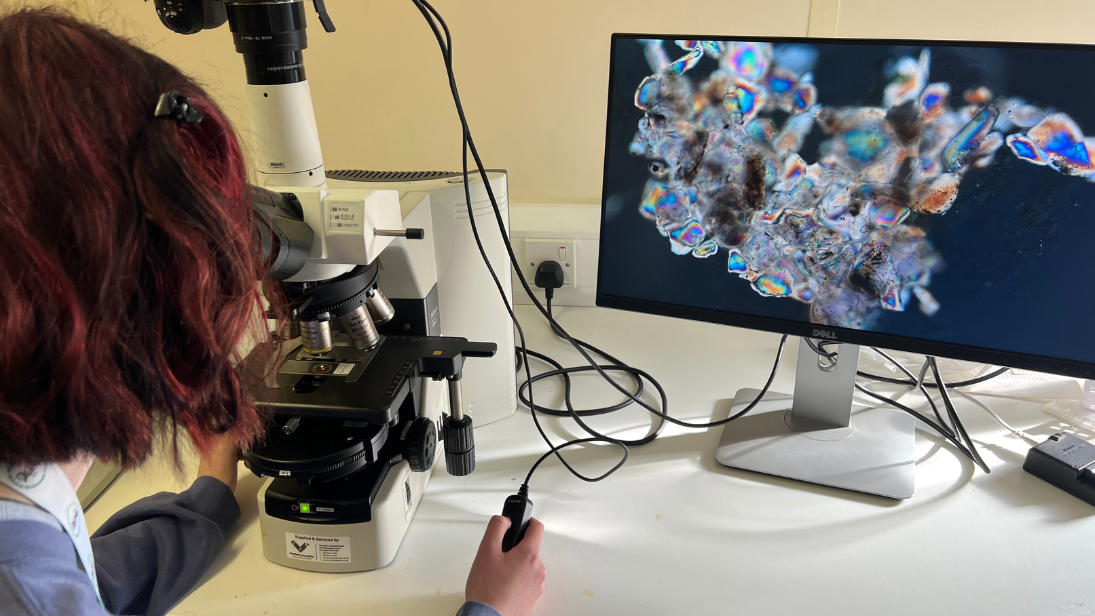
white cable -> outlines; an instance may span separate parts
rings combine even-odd
[[[1041,443],[1044,439],[1041,439],[1024,431],[1015,428],[1009,424],[1001,417],[989,407],[971,395],[963,391],[956,389],[951,389],[950,391],[958,394],[977,405],[986,412],[996,421],[1002,426],[1017,437],[1024,439],[1036,445]]]

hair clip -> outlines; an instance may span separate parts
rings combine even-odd
[[[174,119],[178,125],[191,124],[196,124],[201,122],[203,118],[202,112],[191,105],[188,97],[180,95],[177,91],[172,90],[162,94],[159,98],[153,114],[153,119]]]

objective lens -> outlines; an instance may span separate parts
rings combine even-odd
[[[367,294],[366,304],[374,322],[380,326],[390,321],[394,316],[394,308],[390,302],[379,288],[375,288]]]
[[[359,306],[349,313],[340,317],[342,323],[355,346],[359,349],[368,349],[374,347],[379,341],[379,335],[367,310],[363,306]]]
[[[302,343],[305,351],[314,354],[319,354],[327,352],[333,348],[332,337],[330,327],[329,320],[321,321],[301,321],[300,326]]]

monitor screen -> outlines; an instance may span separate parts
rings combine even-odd
[[[694,38],[613,35],[598,283],[599,305],[1082,376],[1095,376],[1095,167],[1095,118],[1095,47],[1070,45],[748,38]]]

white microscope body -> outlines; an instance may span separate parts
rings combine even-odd
[[[296,196],[302,208],[304,220],[315,234],[310,257],[303,269],[285,282],[327,281],[348,272],[356,266],[373,262],[392,241],[392,237],[375,235],[375,229],[402,229],[399,196],[396,190],[370,190],[356,187],[333,189],[328,186],[308,82],[304,80],[295,83],[274,85],[248,85],[247,89],[256,144],[256,173],[259,184],[268,189]]]
[[[257,182],[267,189],[296,197],[305,222],[316,234],[305,267],[284,282],[297,283],[330,280],[379,259],[382,284],[394,303],[406,298],[425,299],[436,288],[437,301],[427,321],[441,323],[440,331],[424,331],[422,335],[447,335],[496,342],[501,351],[492,358],[479,359],[463,379],[463,409],[484,423],[512,414],[516,407],[513,332],[500,304],[493,300],[495,291],[469,232],[462,185],[447,179],[424,183],[370,183],[327,179],[307,79],[295,83],[247,86],[255,139]],[[425,490],[434,462],[442,455],[438,447],[424,472],[413,472],[407,460],[399,461],[388,471],[372,501],[369,521],[346,524],[310,523],[301,516],[271,515],[266,498],[276,477],[267,478],[257,496],[264,555],[270,561],[293,568],[324,572],[352,572],[381,568],[392,562]],[[484,211],[485,194],[480,181],[472,182],[476,213],[492,259],[508,289],[510,266],[491,211]],[[444,383],[420,378],[421,416],[429,418],[441,430],[443,417],[450,413],[450,390]],[[404,224],[425,229],[425,242],[375,233],[404,229]],[[504,206],[506,193],[505,173],[492,172],[491,181]]]
[[[266,404],[273,407],[275,420],[265,439],[244,453],[248,467],[267,479],[257,495],[264,554],[271,562],[311,571],[344,572],[375,569],[391,563],[419,503],[443,444],[448,472],[460,476],[474,471],[473,414],[486,423],[513,413],[516,407],[513,334],[502,306],[493,300],[495,291],[471,237],[463,186],[450,175],[432,182],[327,180],[303,58],[307,43],[304,0],[154,0],[160,21],[175,33],[190,34],[229,23],[236,51],[244,57],[254,142],[256,232],[291,305],[300,336],[284,343],[284,358],[265,383],[277,392]],[[472,181],[473,209],[491,261],[508,288],[510,264],[479,178]],[[506,176],[494,171],[489,178],[505,217]],[[336,31],[322,0],[311,0],[325,32]],[[463,359],[474,357],[473,369],[464,374]]]

